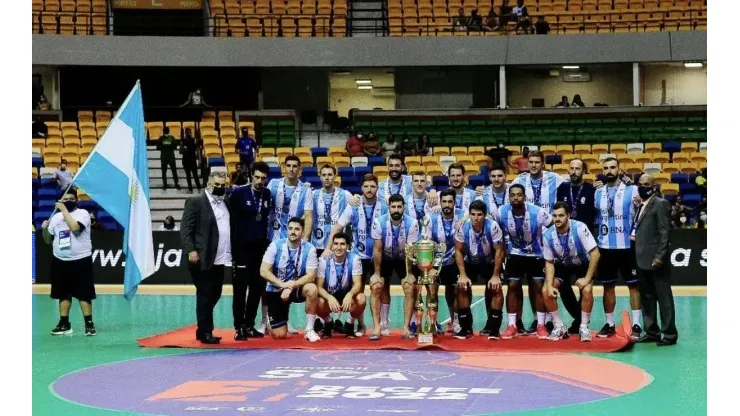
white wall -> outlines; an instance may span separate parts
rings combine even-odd
[[[32,75],[41,75],[44,88],[44,93],[51,104],[53,109],[58,110],[60,107],[58,90],[59,88],[58,72],[56,67],[46,66],[32,66]],[[38,101],[38,97],[33,97],[33,102],[34,108]]]
[[[370,90],[360,90],[356,88],[350,89],[336,89],[332,88],[329,92],[329,106],[331,111],[337,111],[340,117],[347,117],[350,109],[355,108],[362,110],[371,110],[375,108],[381,108],[385,110],[395,110],[395,95],[384,97],[374,97]]]
[[[510,108],[523,107],[531,107],[533,98],[544,98],[546,107],[551,107],[557,104],[563,95],[567,96],[570,103],[575,94],[580,94],[583,101],[589,107],[598,102],[607,104],[611,106],[624,105],[632,105],[632,72],[631,65],[615,65],[602,67],[584,67],[580,71],[587,72],[591,75],[591,82],[563,82],[562,77],[549,76],[550,68],[541,68],[533,69],[518,67],[507,67],[506,71],[507,83],[507,104]],[[564,70],[557,69],[562,74]]]
[[[676,65],[642,65],[641,70],[641,102],[645,105],[662,105],[662,81],[666,80],[665,95],[666,104],[679,105],[707,105],[707,67],[699,68],[687,68]]]

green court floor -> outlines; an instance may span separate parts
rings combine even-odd
[[[57,304],[46,295],[33,295],[33,413],[39,415],[120,415],[124,413],[79,406],[56,397],[48,388],[55,380],[73,371],[106,363],[140,358],[189,353],[194,351],[182,349],[142,349],[135,343],[135,339],[193,324],[195,320],[195,297],[184,295],[139,295],[130,304],[119,295],[101,295],[94,304],[94,316],[99,336],[86,338],[83,334],[83,324],[77,303],[73,305],[71,320],[75,333],[71,336],[53,337],[48,333],[57,322]],[[677,323],[680,335],[677,346],[660,348],[652,344],[639,344],[630,352],[593,355],[640,367],[654,377],[652,383],[635,393],[593,403],[511,414],[580,416],[587,415],[694,415],[707,414],[707,331],[706,327],[707,297],[676,297]],[[231,327],[231,296],[224,296],[217,307],[216,326],[224,328]],[[602,305],[597,298],[591,329],[599,329],[603,324]],[[399,327],[401,307],[401,297],[394,297],[391,313],[394,326]],[[303,325],[305,317],[301,307],[292,307],[290,320],[296,325]],[[485,312],[482,303],[474,308],[476,329],[483,327]],[[629,308],[628,298],[619,297],[617,311]],[[442,308],[440,319],[447,318],[446,309]],[[525,314],[525,322],[530,322],[531,315],[528,310]]]

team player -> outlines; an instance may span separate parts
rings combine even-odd
[[[325,164],[319,171],[322,184],[322,189],[314,190],[312,198],[313,202],[314,221],[313,234],[311,241],[316,248],[318,256],[321,256],[335,233],[339,232],[348,224],[351,214],[351,209],[348,202],[352,197],[351,193],[335,186],[334,182],[336,174],[336,169],[333,165]]]
[[[455,260],[455,233],[465,215],[463,211],[455,208],[455,191],[451,189],[446,189],[440,193],[441,213],[431,213],[429,225],[422,233],[437,244],[442,243],[446,245],[446,251],[441,261],[441,267],[439,273],[439,281],[445,288],[445,298],[451,319],[449,329],[456,333],[460,331],[456,302],[456,288],[458,272]],[[436,297],[436,287],[430,287]]]
[[[402,156],[398,154],[393,154],[387,157],[388,177],[389,178],[379,183],[377,195],[384,203],[389,204],[389,200],[392,195],[400,194],[404,199],[409,200],[413,192],[412,177],[403,174],[404,165]]]
[[[486,282],[485,298],[487,303],[487,321],[484,334],[488,334],[488,339],[500,339],[499,331],[502,320],[503,296],[502,283],[500,278],[504,255],[502,230],[494,220],[486,218],[487,212],[485,204],[481,201],[475,201],[470,204],[468,218],[460,227],[455,235],[456,245],[455,259],[459,272],[459,276],[457,284],[458,302],[458,317],[461,328],[454,336],[459,339],[471,338],[473,334],[473,319],[470,307],[472,296],[472,280],[480,279]]]
[[[494,164],[489,173],[489,179],[492,184],[484,188],[481,200],[486,204],[489,219],[491,218],[500,223],[500,219],[498,211],[503,205],[509,202],[508,195],[508,191],[509,185],[506,181],[506,176],[505,167],[499,164]]]
[[[415,299],[415,279],[413,275],[407,277],[407,268],[411,266],[405,255],[405,245],[417,242],[420,235],[418,222],[405,215],[405,200],[400,194],[394,194],[389,199],[388,213],[374,220],[371,235],[374,241],[374,273],[370,280],[370,286],[372,293],[371,310],[374,322],[374,330],[369,339],[372,341],[380,339],[381,334],[385,336],[390,335],[389,323],[390,297],[390,278],[394,271],[401,280],[404,293],[404,338],[410,338],[409,326]]]
[[[579,288],[581,295],[581,313],[579,329],[580,341],[591,341],[592,337],[588,327],[590,316],[593,306],[593,280],[599,261],[600,254],[593,236],[587,225],[570,217],[571,210],[569,204],[564,202],[556,202],[553,213],[554,224],[545,231],[543,237],[543,251],[545,262],[545,283],[543,291],[543,298],[548,311],[552,315],[554,326],[549,338],[552,341],[566,338],[569,331],[565,328],[558,310],[557,298],[561,287],[570,286],[571,277],[576,275],[575,285]]]
[[[272,241],[263,257],[260,273],[267,282],[266,295],[269,317],[269,330],[274,339],[284,339],[288,333],[287,323],[290,303],[304,303],[307,320],[304,338],[310,342],[316,342],[321,339],[314,330],[314,325],[317,318],[318,298],[318,290],[315,281],[318,262],[315,249],[312,244],[302,240],[304,231],[304,223],[303,219],[295,217],[288,220],[288,238]]]
[[[456,196],[455,203],[455,207],[466,213],[469,211],[469,207],[472,202],[478,198],[476,191],[469,189],[465,187],[465,167],[459,163],[453,163],[448,168],[448,175],[450,186],[455,192]]]
[[[374,263],[373,259],[374,247],[374,242],[371,236],[371,231],[374,219],[379,218],[388,213],[388,207],[383,201],[377,198],[378,180],[376,176],[372,174],[365,174],[361,185],[362,189],[361,205],[357,206],[351,205],[352,213],[349,223],[351,224],[353,236],[352,241],[352,252],[360,259],[363,273],[361,292],[364,292],[364,284],[369,281],[374,272]],[[363,314],[357,318],[358,321],[357,330],[355,334],[358,338],[364,336],[366,329]]]
[[[317,283],[319,298],[318,314],[324,321],[323,337],[327,338],[331,336],[334,324],[329,316],[330,312],[338,313],[343,312],[350,312],[350,317],[344,324],[343,333],[349,338],[355,338],[354,322],[364,313],[366,302],[365,296],[362,292],[362,283],[363,273],[361,261],[359,255],[348,251],[349,245],[349,236],[342,232],[334,234],[329,256],[320,259],[318,268]]]
[[[542,230],[552,224],[552,218],[546,210],[536,205],[525,202],[525,190],[522,184],[512,184],[509,189],[509,196],[510,202],[502,207],[500,211],[502,228],[508,242],[508,249],[509,257],[506,264],[506,271],[508,283],[507,302],[507,309],[509,324],[507,328],[501,336],[502,339],[511,339],[519,334],[516,326],[517,314],[520,310],[519,300],[522,296],[521,280],[527,275],[530,285],[535,287],[536,333],[539,338],[546,338],[550,335],[545,327],[545,320],[546,312],[542,297],[542,289],[544,277],[544,262],[542,248]]]
[[[639,200],[639,193],[637,187],[622,180],[618,160],[611,157],[604,160],[603,165],[603,171],[605,178],[605,185],[596,190],[594,198],[594,203],[597,210],[596,221],[598,236],[598,245],[602,258],[599,264],[597,275],[604,288],[603,302],[606,319],[606,323],[597,336],[602,337],[609,337],[615,335],[614,313],[616,302],[615,286],[618,272],[629,288],[633,327],[633,336],[637,339],[641,338],[642,331],[640,323],[642,318],[638,280],[635,265],[635,252],[631,242],[630,237],[634,223],[633,218],[635,214],[635,200]]]
[[[419,221],[429,216],[433,212],[439,213],[439,206],[436,200],[433,200],[431,204],[428,192],[426,190],[427,179],[426,174],[422,171],[415,171],[411,173],[413,191],[411,195],[406,198],[406,210],[405,214],[418,221]]]

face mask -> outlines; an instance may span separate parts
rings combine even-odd
[[[647,186],[638,186],[638,190],[639,194],[642,199],[646,199],[650,197],[653,193],[654,191],[653,187]]]
[[[76,201],[68,200],[69,201],[64,201],[63,203],[67,210],[67,211],[71,212],[75,210],[77,206],[77,202]]]
[[[164,225],[166,229],[173,229],[174,227],[174,223],[169,223],[167,221]]]
[[[362,139],[363,137],[363,135],[362,134],[358,134],[357,137],[358,139]]]
[[[225,187],[213,187],[213,189],[211,192],[213,196],[220,197],[224,196],[226,191]]]
[[[499,144],[498,147],[500,148],[504,148],[504,145],[503,144]]]
[[[617,176],[611,173],[605,175],[607,182],[612,182],[616,180]]]
[[[680,221],[681,223],[685,223],[687,222],[687,218],[685,217],[680,217]]]
[[[397,213],[392,213],[391,216],[392,219],[397,221],[401,219],[403,215],[404,214],[400,213],[395,212]]]
[[[702,215],[701,214],[700,219],[702,222],[706,222],[707,218],[707,215]]]

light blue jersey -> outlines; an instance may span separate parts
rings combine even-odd
[[[383,180],[378,185],[377,198],[383,201],[387,204],[391,195],[398,194],[404,197],[407,204],[413,199],[413,184],[412,177],[408,175],[401,175],[401,182],[394,184],[390,182],[390,179]]]
[[[362,260],[368,260],[373,258],[373,241],[370,235],[374,220],[388,213],[388,206],[381,200],[377,198],[374,204],[369,204],[363,199],[362,206],[351,206],[352,213],[350,222],[352,226],[353,237],[352,242],[352,252],[358,255]]]
[[[378,240],[382,242],[383,246],[383,253],[384,257],[394,260],[401,259],[405,259],[405,248],[406,244],[412,244],[418,241],[420,237],[419,222],[408,216],[404,215],[399,226],[393,226],[391,222],[391,218],[390,214],[385,214],[379,218],[375,219],[371,233],[373,240]]]
[[[446,245],[446,251],[442,260],[442,265],[449,265],[455,263],[455,240],[456,224],[465,217],[463,211],[459,209],[454,210],[453,218],[449,220],[445,219],[442,213],[431,215],[429,224],[423,232],[426,237],[438,244],[443,243]]]
[[[543,248],[544,260],[567,266],[583,266],[588,265],[590,258],[589,252],[597,246],[594,237],[586,225],[579,221],[571,219],[569,222],[569,232],[563,235],[559,234],[555,225],[553,225],[546,230],[543,235]]]
[[[268,247],[261,262],[272,265],[272,273],[280,280],[284,282],[293,281],[297,280],[306,275],[311,268],[315,270],[318,266],[318,261],[315,247],[310,243],[301,240],[300,246],[295,249],[289,249],[288,238],[273,241]],[[279,292],[283,290],[268,282],[266,288],[266,292]]]
[[[337,262],[334,254],[327,258],[321,258],[318,265],[317,276],[323,279],[323,288],[329,293],[333,295],[339,292],[348,292],[353,287],[353,276],[362,276],[363,272],[361,261],[358,255],[348,252],[343,262]]]
[[[524,186],[526,202],[532,204],[536,205],[546,210],[547,214],[552,214],[554,205],[557,201],[557,189],[560,184],[564,182],[563,177],[553,172],[543,170],[541,178],[537,179],[533,179],[530,173],[526,172],[519,175],[512,183]]]
[[[487,209],[488,217],[500,223],[499,209],[509,202],[509,184],[505,184],[505,190],[500,193],[495,192],[492,185],[487,186],[484,190],[481,198],[486,205]]]
[[[495,257],[495,247],[503,244],[503,234],[501,229],[495,221],[489,218],[484,218],[483,230],[477,234],[473,228],[471,220],[467,219],[460,227],[455,235],[455,240],[464,244],[464,251],[465,261],[474,264],[493,264]]]
[[[313,211],[312,193],[310,186],[299,181],[296,186],[286,186],[284,178],[271,180],[267,186],[271,193],[273,207],[273,211],[270,215],[270,224],[272,228],[268,235],[272,241],[287,238],[287,228],[289,219],[293,217],[303,218],[305,211]]]
[[[542,233],[543,229],[551,224],[552,218],[546,210],[532,204],[525,203],[525,211],[523,216],[519,217],[514,214],[512,204],[506,204],[500,209],[501,225],[503,232],[507,239],[509,255],[525,256],[543,258],[542,245]]]
[[[598,233],[598,247],[605,249],[629,249],[631,245],[630,236],[634,222],[635,206],[633,199],[639,195],[637,186],[624,184],[620,181],[619,185],[614,187],[603,186],[595,191],[594,202],[597,211],[596,222]]]
[[[326,249],[329,243],[329,239],[332,229],[335,224],[340,224],[343,228],[348,224],[352,213],[350,206],[349,201],[353,196],[347,191],[335,187],[332,193],[326,193],[323,188],[313,191],[312,200],[314,216],[312,238],[311,240],[313,245],[320,250]]]

